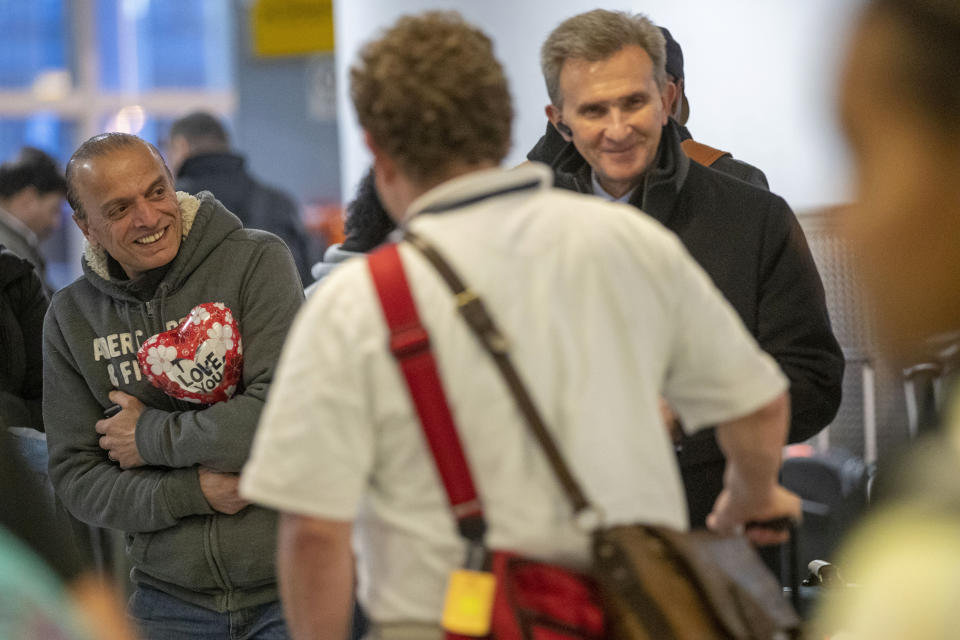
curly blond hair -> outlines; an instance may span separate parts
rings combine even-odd
[[[351,71],[351,96],[360,123],[378,147],[394,159],[409,178],[424,184],[444,178],[451,165],[500,163],[509,149],[513,114],[510,95],[502,67],[494,56],[491,41],[483,32],[467,23],[455,12],[428,12],[420,15],[402,17],[377,40],[366,44]]]

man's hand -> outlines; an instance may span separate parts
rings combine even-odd
[[[146,464],[138,451],[135,438],[136,425],[140,416],[144,409],[144,405],[135,397],[120,391],[115,390],[109,393],[110,400],[121,407],[121,411],[112,417],[99,420],[95,426],[96,432],[100,434],[99,446],[106,451],[109,459],[116,462],[124,469],[136,467]]]
[[[236,514],[250,504],[239,496],[238,490],[239,480],[239,474],[219,472],[202,466],[197,469],[201,490],[206,500],[215,511],[230,515]]]
[[[742,530],[753,544],[760,546],[780,544],[789,539],[789,530],[764,528],[761,523],[788,517],[793,522],[799,522],[802,515],[802,506],[800,497],[779,485],[775,485],[763,494],[748,494],[735,485],[726,487],[717,498],[713,509],[706,522],[708,528],[721,533],[734,533]],[[749,523],[758,523],[762,526],[753,526],[743,529]]]

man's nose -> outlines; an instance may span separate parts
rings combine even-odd
[[[621,109],[611,109],[605,133],[608,138],[615,141],[622,141],[627,139],[632,133],[632,128],[628,116]]]
[[[151,204],[144,199],[141,199],[134,202],[133,219],[134,224],[139,227],[151,228],[155,225],[159,217],[159,215]]]

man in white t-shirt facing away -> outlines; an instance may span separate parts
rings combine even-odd
[[[631,207],[551,188],[551,170],[535,163],[508,172],[497,168],[508,151],[513,112],[505,78],[488,37],[453,13],[432,12],[402,19],[363,50],[351,73],[351,95],[373,157],[377,190],[390,215],[436,247],[484,301],[509,343],[511,356],[573,472],[608,524],[642,522],[687,527],[686,506],[673,448],[657,407],[662,393],[690,431],[714,423],[728,459],[727,482],[709,522],[717,530],[731,530],[747,522],[799,515],[799,500],[777,484],[780,450],[787,432],[786,378],[743,328],[736,315],[672,234]],[[388,347],[388,329],[364,258],[341,265],[312,298],[294,325],[240,486],[244,497],[282,511],[277,566],[285,611],[294,638],[345,638],[355,577],[350,534],[356,533],[358,595],[379,637],[439,637],[442,600],[448,574],[463,563],[465,551],[400,370]],[[567,500],[494,365],[456,309],[450,290],[416,248],[401,242],[400,255],[485,512],[488,545],[579,568],[587,564],[589,537],[575,526]],[[780,542],[783,533],[750,529],[758,542]]]

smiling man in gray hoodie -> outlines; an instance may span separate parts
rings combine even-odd
[[[278,602],[274,567],[275,513],[243,502],[237,494],[237,474],[244,464],[284,337],[303,297],[291,253],[275,235],[247,229],[206,191],[196,196],[174,192],[172,176],[155,148],[134,135],[109,133],[89,139],[74,154],[67,167],[68,198],[86,240],[82,277],[55,295],[44,324],[44,416],[48,431],[51,476],[59,497],[72,514],[90,524],[124,531],[137,589],[131,601],[131,612],[148,638],[286,638],[287,634]],[[142,344],[162,333],[148,357],[138,353]],[[217,403],[194,392],[201,388],[221,394]],[[197,347],[183,345],[190,332],[202,337]]]

